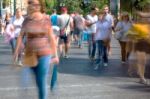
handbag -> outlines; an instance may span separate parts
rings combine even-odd
[[[26,47],[25,52],[25,53],[23,57],[23,64],[26,66],[32,67],[36,67],[38,63],[38,58],[36,52],[32,51],[29,51]]]
[[[118,40],[120,40],[123,36],[123,32],[117,31],[114,35],[114,37]]]

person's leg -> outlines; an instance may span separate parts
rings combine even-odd
[[[146,53],[144,52],[138,52],[140,51],[136,52],[137,64],[138,74],[140,78],[140,79],[142,82],[142,83],[146,84],[146,80],[144,74],[145,76],[145,70],[146,60],[147,56],[146,58]]]
[[[92,44],[92,38],[91,34],[88,34],[88,51],[89,59],[91,56]]]
[[[108,63],[108,48],[107,50],[108,46],[103,43],[102,46],[102,52],[104,63],[108,64],[106,63]]]
[[[10,40],[10,44],[12,49],[12,53],[14,53],[15,49],[15,40],[13,38]]]
[[[125,42],[119,41],[121,49],[121,52],[122,62],[125,62],[126,60],[126,54],[125,50],[126,52],[126,47]]]
[[[67,58],[68,52],[70,47],[70,43],[69,34],[67,37],[66,35],[64,39],[65,47],[65,58]]]
[[[96,41],[93,41],[92,46],[93,47],[92,50],[92,56],[90,57],[94,58],[96,53]]]
[[[52,91],[53,89],[57,83],[57,65],[54,65],[53,68],[52,76],[51,80],[51,84],[50,85]]]
[[[50,58],[51,60],[50,55],[46,55],[48,56],[41,56],[38,60],[39,63],[38,63],[37,67],[34,67],[33,69],[35,74],[37,87],[38,87],[39,99],[47,99],[47,77],[50,65]]]

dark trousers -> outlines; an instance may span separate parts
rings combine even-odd
[[[119,41],[121,49],[121,55],[122,61],[127,61],[129,54],[129,52],[127,52],[127,42],[121,41]]]
[[[88,34],[88,51],[89,57],[95,58],[93,57],[95,57],[96,49],[96,41],[94,39],[94,34]]]
[[[101,62],[99,61],[104,61],[104,63],[108,63],[108,56],[107,51],[107,47],[102,40],[98,40],[97,43],[97,45],[98,49],[97,47],[98,52],[97,63]]]

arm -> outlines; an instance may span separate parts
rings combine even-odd
[[[140,11],[136,12],[139,16],[144,17],[150,18],[150,13],[142,12],[138,12]]]
[[[50,40],[51,51],[53,58],[52,59],[52,63],[54,63],[58,64],[59,62],[59,60],[57,52],[57,43],[54,35],[51,27],[50,26],[48,35]]]

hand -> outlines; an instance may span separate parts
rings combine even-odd
[[[59,62],[59,57],[57,56],[51,59],[51,63],[56,64],[60,63]]]

